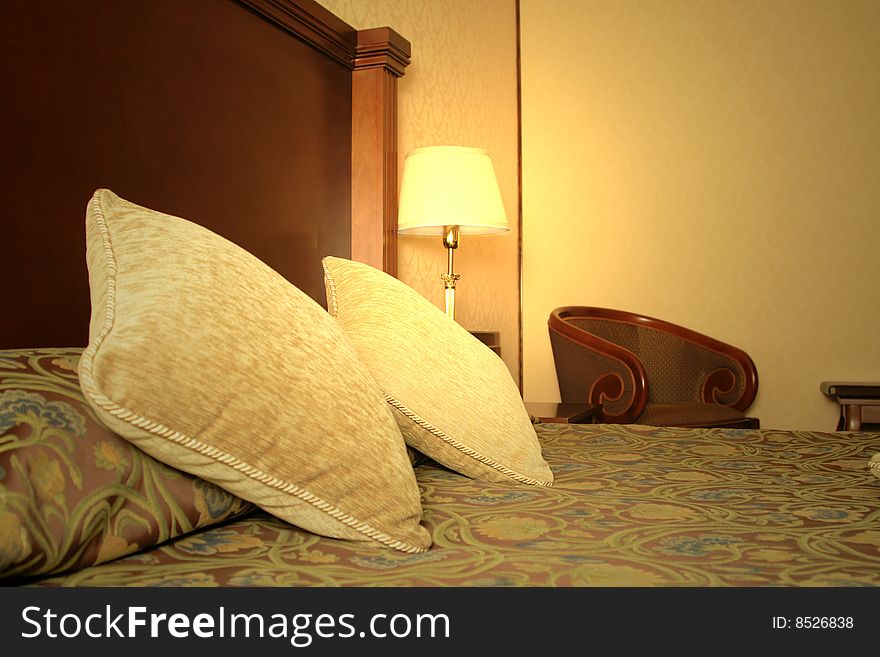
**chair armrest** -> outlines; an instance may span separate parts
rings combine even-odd
[[[641,415],[648,400],[648,386],[645,368],[639,358],[626,348],[592,334],[565,321],[555,310],[548,320],[548,326],[562,402],[586,403],[598,405],[601,409],[596,416],[597,422],[625,423],[632,422]]]

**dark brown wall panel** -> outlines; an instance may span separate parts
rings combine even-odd
[[[350,256],[351,148],[351,72],[347,66],[331,59],[232,0],[71,0],[49,3],[14,0],[0,4],[0,72],[3,82],[2,120],[5,130],[1,173],[5,190],[0,235],[0,287],[2,303],[0,347],[86,345],[89,309],[84,237],[85,206],[95,188],[106,186],[130,201],[196,221],[249,250],[323,304],[324,296],[320,258],[328,254]]]

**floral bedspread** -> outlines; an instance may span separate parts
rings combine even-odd
[[[477,482],[430,463],[417,466],[426,524],[435,543],[428,553],[413,555],[313,535],[259,512],[189,533],[155,548],[61,576],[29,583],[54,586],[783,586],[880,586],[880,480],[871,473],[868,462],[880,449],[879,433],[832,433],[721,429],[699,430],[638,426],[545,424],[536,426],[544,451],[557,479],[552,488]]]

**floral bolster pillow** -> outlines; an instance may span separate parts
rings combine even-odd
[[[83,398],[76,370],[81,349],[0,350],[0,578],[18,578],[71,571],[120,557],[188,532],[248,512],[253,505],[207,482],[161,463],[103,426]]]

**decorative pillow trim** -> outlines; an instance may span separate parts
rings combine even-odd
[[[523,475],[502,465],[457,441],[452,437],[433,426],[396,399],[384,393],[385,399],[390,405],[420,426],[439,438],[449,445],[470,457],[490,467],[515,480],[526,484],[539,486],[552,487],[552,483]]]
[[[84,350],[80,364],[80,383],[85,393],[98,405],[121,420],[231,467],[269,487],[291,494],[312,505],[353,529],[387,546],[411,554],[424,552],[428,549],[414,546],[391,537],[335,507],[328,502],[294,484],[273,477],[227,453],[126,409],[98,391],[92,375],[92,365],[98,349],[113,327],[115,305],[117,268],[109,232],[97,193],[92,200],[92,207],[102,239],[108,274],[106,288],[107,297],[105,322],[94,342]]]
[[[328,300],[328,313],[335,318],[338,316],[338,306],[335,282],[326,263],[322,258],[322,267],[324,274],[325,285],[327,292],[326,296]]]

